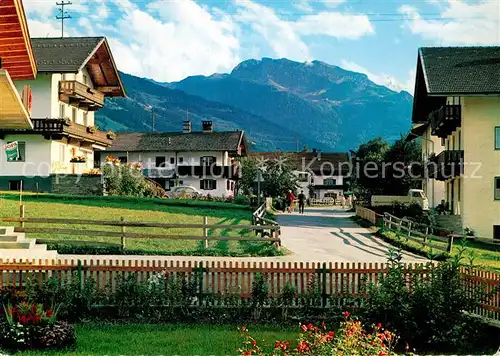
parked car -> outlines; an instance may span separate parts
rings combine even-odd
[[[192,186],[177,186],[173,188],[168,192],[167,193],[167,197],[173,199],[191,199],[196,198],[202,195],[202,194],[199,190]]]

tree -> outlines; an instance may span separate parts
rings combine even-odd
[[[289,160],[287,159],[286,154],[280,154],[277,159],[271,160],[267,160],[264,165],[263,172],[264,181],[263,184],[263,191],[266,197],[283,197],[289,190],[296,192],[298,186],[298,177],[294,172],[293,167],[289,164]]]
[[[257,159],[253,157],[244,157],[240,159],[241,178],[239,184],[240,193],[250,195],[256,193],[254,190],[255,188],[255,181],[259,167],[258,168],[259,163]]]
[[[386,182],[382,178],[382,166],[386,152],[389,150],[389,144],[379,136],[361,145],[355,154],[354,179],[352,186],[356,191],[357,195],[363,200],[369,200],[371,195],[376,194],[383,194],[384,186]]]
[[[414,163],[421,163],[421,149],[417,141],[413,141],[407,142],[403,136],[391,145],[381,138],[377,137],[360,146],[355,155],[356,162],[353,187],[361,198],[365,200],[369,200],[371,196],[376,194],[385,195],[406,195],[409,189],[418,186],[419,183],[409,175],[410,166]]]

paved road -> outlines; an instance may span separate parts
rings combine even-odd
[[[284,213],[278,215],[278,221],[282,228],[281,232],[284,247],[295,253],[287,259],[293,260],[316,261],[361,262],[385,262],[390,245],[373,235],[370,230],[359,226],[350,218],[353,214],[336,207],[330,208],[307,208],[305,214],[301,215],[296,212],[291,214]],[[406,262],[426,261],[423,257],[405,252],[403,257]]]

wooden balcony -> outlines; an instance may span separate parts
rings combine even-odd
[[[461,126],[461,105],[444,105],[439,109],[430,114],[430,119],[432,134],[441,138],[445,138]]]
[[[438,180],[443,181],[459,176],[463,174],[464,150],[446,150],[435,156],[430,157],[427,163],[426,168],[429,178],[437,179]]]
[[[75,80],[68,81],[59,81],[59,97],[60,101],[70,104],[89,111],[96,111],[104,106],[104,99],[105,95],[99,91],[91,88],[86,85]]]
[[[49,139],[59,139],[63,137],[73,138],[75,139],[93,144],[98,144],[106,147],[111,146],[112,141],[109,137],[107,133],[97,130],[91,130],[86,126],[72,122],[68,119],[60,119],[46,118],[44,119],[30,119],[33,123],[33,131],[42,134]]]

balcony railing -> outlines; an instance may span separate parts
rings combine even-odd
[[[59,95],[60,101],[73,105],[74,104],[81,108],[85,108],[90,111],[94,111],[99,109],[104,106],[104,94],[97,90],[91,88],[86,85],[75,80],[68,81],[59,81]]]
[[[59,136],[64,137],[62,136],[70,137],[91,143],[95,143],[107,146],[111,146],[111,139],[109,138],[107,133],[97,130],[90,130],[87,126],[75,123],[66,118],[45,118],[43,119],[30,119],[33,123],[33,131],[43,134],[52,138],[56,138]]]
[[[430,157],[427,163],[426,168],[429,178],[433,178],[439,180],[444,181],[463,174],[464,151],[460,150],[446,150],[435,156]]]
[[[445,105],[436,111],[430,114],[430,118],[432,131],[432,134],[439,137],[444,138],[456,130],[456,128],[461,126],[461,105]]]

